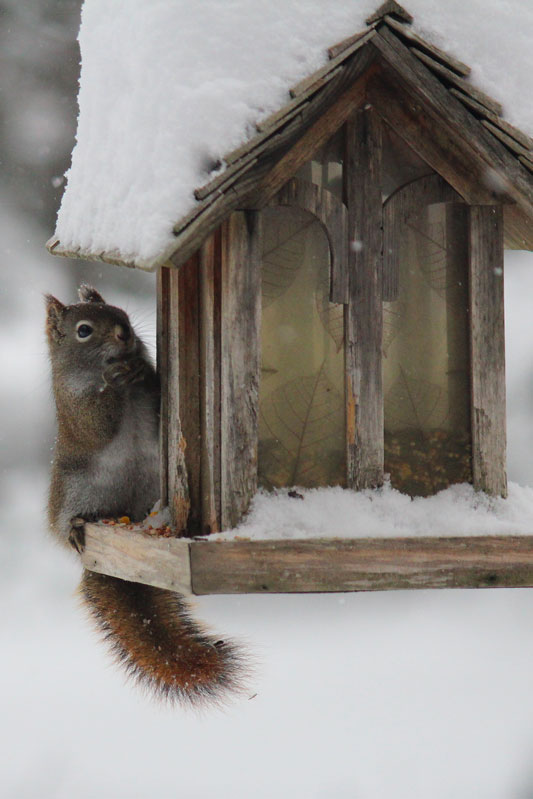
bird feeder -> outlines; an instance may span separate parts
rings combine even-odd
[[[418,587],[533,585],[533,544],[529,537],[235,542],[190,541],[238,525],[258,489],[340,486],[353,491],[380,486],[388,474],[393,486],[412,496],[426,496],[463,481],[494,496],[506,496],[503,248],[533,249],[533,141],[501,118],[501,106],[468,82],[469,67],[414,34],[409,14],[395,2],[387,2],[367,22],[367,29],[329,49],[330,62],[291,90],[288,104],[257,126],[257,136],[224,158],[225,169],[196,191],[196,208],[174,225],[175,250],[158,265],[158,365],[162,386],[161,425],[162,497],[170,509],[175,532],[187,538],[153,540],[139,532],[88,527],[85,567],[194,593],[351,590]],[[48,244],[52,253],[122,263],[121,254],[67,249],[56,238]]]

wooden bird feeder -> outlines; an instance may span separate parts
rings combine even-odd
[[[407,11],[388,1],[368,21],[366,30],[331,48],[329,63],[292,89],[290,102],[258,126],[256,137],[224,158],[225,170],[196,192],[197,207],[175,225],[175,252],[158,266],[158,366],[162,381],[161,436],[162,493],[180,538],[154,538],[137,531],[88,525],[85,567],[164,587],[199,593],[360,590],[419,587],[533,585],[533,538],[517,537],[221,542],[189,540],[238,525],[258,488],[341,486],[353,491],[381,485],[387,473],[393,486],[413,496],[428,496],[454,483],[468,482],[491,495],[506,495],[503,248],[533,249],[533,141],[501,118],[501,106],[468,82],[469,68],[414,34]],[[65,250],[56,238],[48,246],[53,253],[121,263],[120,254]]]

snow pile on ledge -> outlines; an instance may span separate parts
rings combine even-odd
[[[327,47],[365,28],[365,19],[381,4],[380,0],[202,0],[193,3],[189,0],[85,0],[79,37],[82,59],[77,140],[56,230],[64,248],[104,252],[120,251],[122,258],[149,269],[173,245],[172,226],[194,206],[193,190],[207,181],[214,162],[255,134],[254,123],[289,102],[289,88],[327,62]],[[503,103],[507,119],[533,134],[533,104],[528,102],[533,64],[533,4],[528,0],[405,0],[405,7],[414,17],[416,31],[472,66],[472,82]]]
[[[357,492],[348,491],[339,487],[316,489],[297,489],[303,499],[290,497],[287,491],[272,493],[259,492],[254,498],[251,509],[243,523],[231,531],[211,536],[209,540],[277,539],[339,537],[343,538],[421,536],[464,536],[513,534],[520,535],[533,534],[533,488],[510,483],[508,499],[493,498],[474,490],[470,484],[455,485],[431,497],[412,499],[387,485],[380,489]]]

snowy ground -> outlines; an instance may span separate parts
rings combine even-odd
[[[2,520],[0,536],[1,586],[0,795],[4,799],[174,799],[249,799],[326,799],[408,799],[525,799],[533,796],[533,590],[402,592],[349,595],[209,597],[195,600],[195,612],[221,634],[243,639],[258,660],[247,694],[224,709],[198,713],[156,706],[128,686],[110,663],[75,602],[79,566],[50,542],[42,525],[47,477],[30,465],[49,442],[45,433],[50,404],[44,356],[41,291],[50,290],[68,300],[64,265],[44,255],[25,239],[41,240],[9,221],[2,230],[3,247],[10,248],[12,236],[18,241],[13,283],[4,289],[0,347],[8,377],[1,402],[3,447],[22,439],[25,459],[6,461],[1,476]],[[507,288],[509,335],[510,478],[532,485],[533,387],[530,298],[533,293],[533,256],[510,255]],[[150,305],[140,295],[128,304],[143,316]]]

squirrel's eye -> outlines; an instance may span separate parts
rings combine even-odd
[[[89,324],[85,322],[82,322],[77,325],[76,331],[78,339],[85,339],[89,337],[93,332],[93,327]]]

